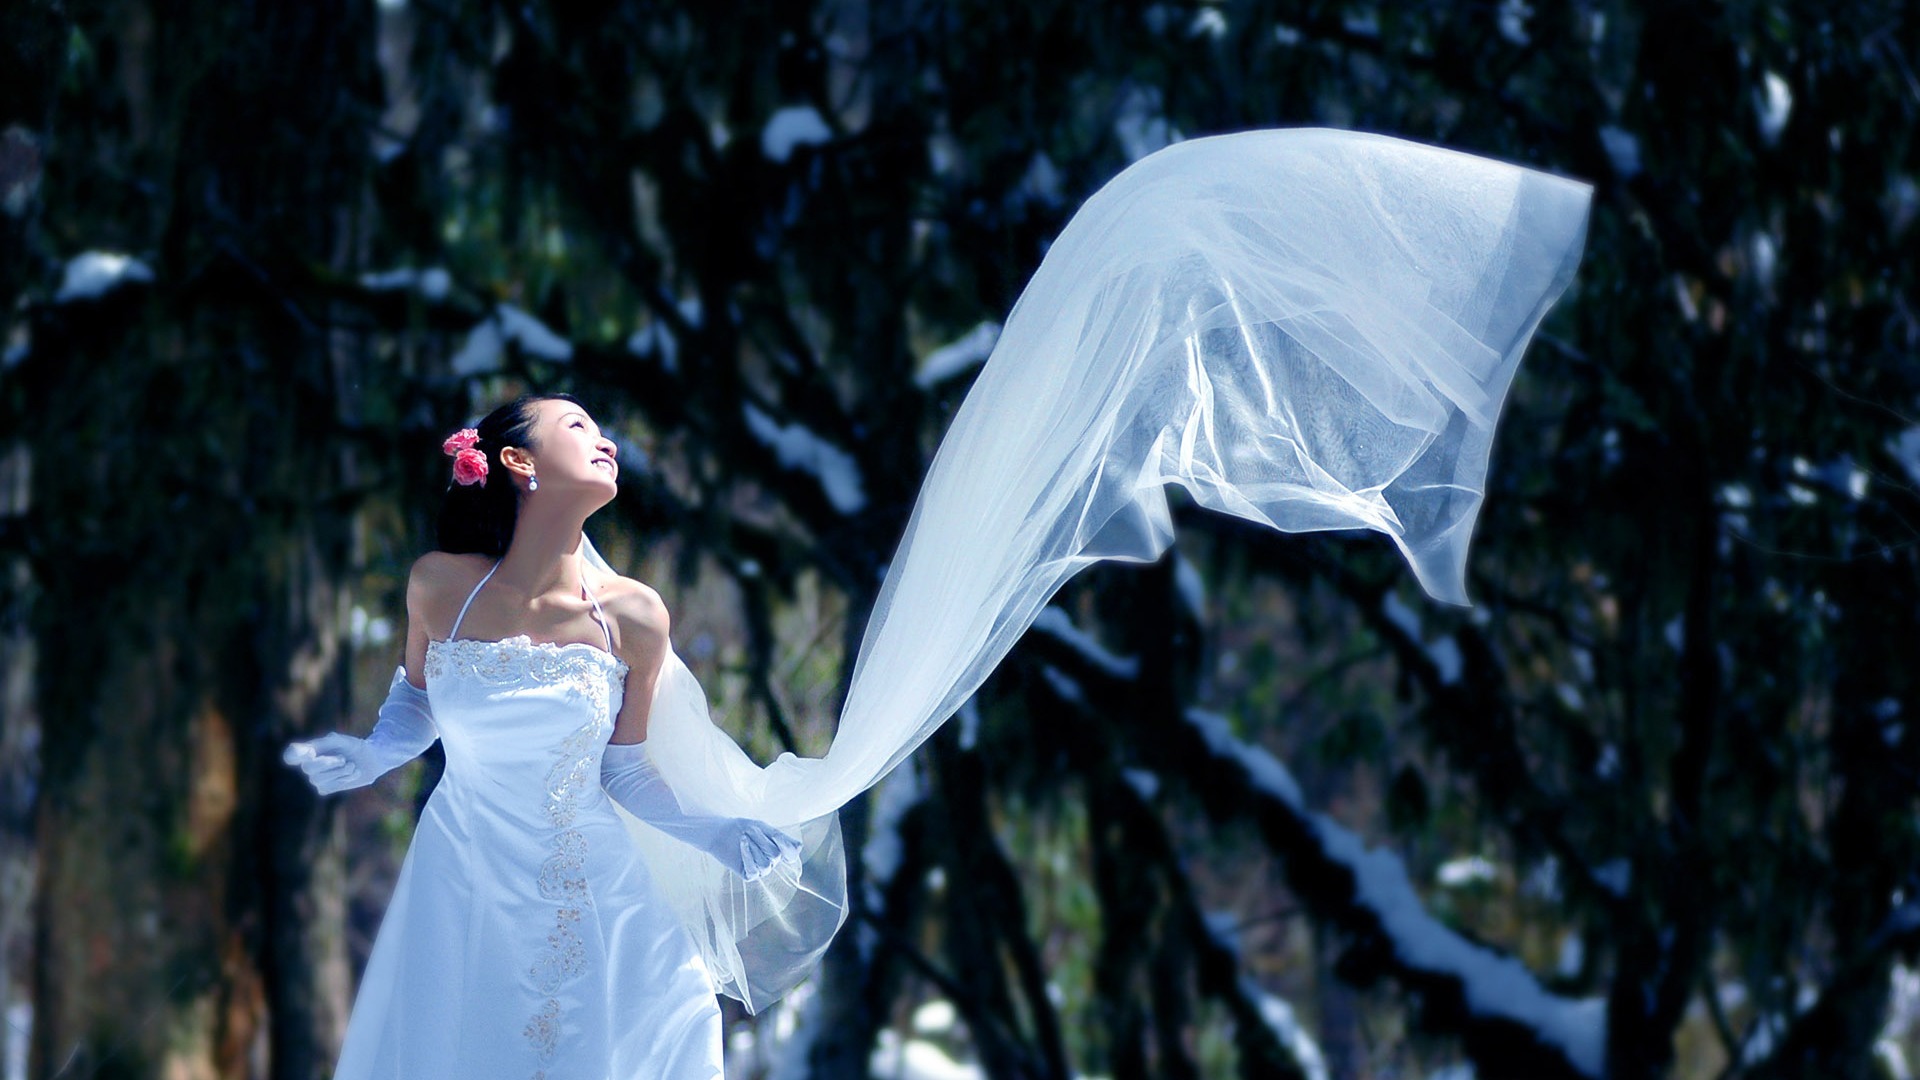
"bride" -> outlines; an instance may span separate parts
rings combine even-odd
[[[651,763],[646,742],[650,707],[668,649],[668,611],[652,588],[592,566],[582,555],[583,522],[616,495],[617,449],[578,401],[556,394],[511,402],[447,441],[455,478],[439,524],[439,549],[416,561],[408,581],[405,662],[366,740],[333,733],[287,751],[323,795],[365,785],[440,739],[448,767],[423,812],[362,983],[337,1072],[337,1077],[720,1077],[722,1072],[720,1015],[711,981],[693,939],[655,885],[614,805],[700,851],[743,880],[753,881],[800,850],[797,839],[755,820],[686,814]]]
[[[367,740],[331,735],[288,751],[323,792],[366,783],[441,737],[449,765],[424,814],[362,984],[339,1077],[710,1078],[721,1074],[714,988],[759,1009],[804,978],[846,917],[846,876],[834,812],[891,770],[975,692],[1067,578],[1096,560],[1155,560],[1172,540],[1166,484],[1181,484],[1199,505],[1283,531],[1371,529],[1388,537],[1430,596],[1459,605],[1496,422],[1526,343],[1572,277],[1584,239],[1591,189],[1546,173],[1380,136],[1325,130],[1267,130],[1180,142],[1136,162],[1089,199],[1048,249],[941,443],[871,612],[832,744],[824,756],[755,764],[709,719],[702,690],[671,649],[659,597],[609,570],[581,535],[582,522],[614,495],[614,450],[575,401],[556,396],[511,404],[447,442],[455,473],[439,552],[420,560],[410,582],[406,665]]]

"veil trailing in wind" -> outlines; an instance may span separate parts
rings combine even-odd
[[[1496,420],[1520,356],[1544,314],[1570,282],[1585,238],[1590,188],[1533,170],[1380,136],[1325,130],[1269,130],[1180,142],[1133,164],[1091,197],[1061,232],[1019,300],[938,450],[868,623],[835,739],[823,758],[784,756],[762,769],[709,720],[702,688],[674,655],[661,677],[648,732],[654,760],[689,810],[765,820],[802,836],[803,859],[751,884],[637,824],[656,877],[690,925],[720,988],[757,1010],[804,977],[846,916],[845,866],[834,811],[895,767],[973,694],[1068,577],[1097,560],[1153,561],[1173,536],[1164,485],[1178,483],[1201,505],[1287,532],[1368,527],[1391,538],[1434,599],[1465,604],[1465,565]]]

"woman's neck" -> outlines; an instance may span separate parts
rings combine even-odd
[[[580,551],[584,518],[557,514],[529,515],[523,513],[518,518],[510,544],[500,563],[494,579],[533,598],[556,592],[577,596],[582,589]]]

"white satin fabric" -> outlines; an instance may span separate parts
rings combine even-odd
[[[1256,131],[1177,144],[1139,161],[1097,192],[1065,227],[1021,297],[937,453],[868,625],[835,739],[823,759],[784,756],[762,770],[711,725],[700,688],[675,657],[662,678],[648,737],[661,772],[692,810],[755,818],[803,832],[808,856],[800,869],[749,887],[684,853],[650,845],[656,873],[691,927],[721,987],[757,1009],[803,976],[844,917],[844,868],[831,814],[894,767],[973,693],[1069,576],[1098,559],[1152,561],[1172,539],[1164,485],[1179,483],[1202,505],[1284,531],[1371,528],[1391,538],[1434,598],[1464,604],[1467,548],[1482,496],[1495,420],[1521,354],[1544,313],[1569,283],[1583,243],[1591,189],[1544,173],[1388,138],[1336,130]]]
[[[428,692],[446,756],[446,773],[425,806],[356,999],[335,1077],[348,1080],[716,1080],[723,1075],[721,1017],[701,952],[658,889],[618,810],[599,787],[600,760],[623,694],[626,665],[596,646],[535,644],[522,636],[499,642],[434,642],[424,665]]]

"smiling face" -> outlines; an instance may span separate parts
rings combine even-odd
[[[521,478],[519,486],[526,493],[525,476],[537,477],[539,488],[526,497],[537,499],[592,494],[603,505],[617,494],[617,447],[580,405],[567,400],[549,399],[531,403],[537,415],[531,429],[530,447],[502,450],[502,461]]]

